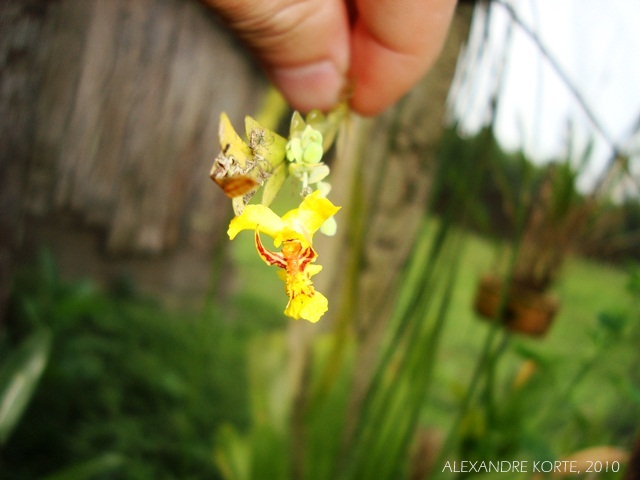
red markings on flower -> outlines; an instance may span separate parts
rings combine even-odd
[[[256,228],[255,235],[255,241],[256,247],[260,255],[268,265],[275,265],[286,270],[288,274],[292,274],[304,272],[308,264],[317,258],[317,254],[310,245],[303,248],[300,241],[296,239],[292,240],[285,240],[283,243],[282,252],[273,252],[265,248],[260,239],[259,231]]]

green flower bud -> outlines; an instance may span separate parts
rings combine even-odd
[[[290,137],[292,138],[296,137],[301,136],[306,126],[304,119],[300,113],[296,111],[293,115],[291,120],[290,129]]]
[[[318,163],[322,158],[323,152],[322,145],[317,143],[312,143],[307,146],[304,150],[303,154],[302,159],[304,163]]]
[[[306,148],[310,145],[314,144],[318,144],[322,147],[322,134],[318,131],[309,126],[307,126],[304,131],[302,135],[302,148]]]
[[[308,113],[306,118],[307,124],[313,127],[321,125],[325,123],[326,121],[324,114],[320,110],[314,109]]]
[[[293,138],[286,144],[286,155],[287,159],[291,162],[302,162],[304,153],[300,138]]]

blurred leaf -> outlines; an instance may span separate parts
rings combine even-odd
[[[218,430],[216,445],[215,455],[216,464],[226,480],[249,480],[249,473],[251,468],[250,461],[250,452],[247,440],[241,437],[231,425],[224,425]]]
[[[270,86],[267,90],[260,107],[255,116],[255,121],[271,130],[275,131],[280,123],[289,112],[289,108],[288,104],[282,95],[274,86]]]
[[[35,332],[22,343],[16,351],[12,353],[0,371],[0,444],[4,444],[20,419],[32,396],[49,358],[51,339],[50,331],[42,329]]]
[[[290,470],[289,462],[291,458],[289,452],[287,439],[272,425],[267,424],[260,425],[253,431],[251,436],[252,444],[251,455],[251,480],[263,480],[286,479]]]
[[[98,475],[120,468],[124,465],[124,457],[113,453],[109,453],[94,459],[74,466],[57,473],[45,477],[40,480],[82,480],[94,478]]]
[[[542,366],[547,366],[558,360],[548,352],[540,348],[536,345],[532,345],[522,342],[514,342],[513,347],[514,353],[525,360],[530,360]]]
[[[289,417],[293,395],[293,388],[287,367],[287,353],[286,338],[282,335],[276,333],[254,338],[249,346],[248,357],[248,367],[252,416],[256,424],[269,424],[276,432],[285,432],[287,428],[287,421]]]
[[[627,286],[628,291],[633,295],[640,297],[640,265],[634,265],[630,270],[629,280]]]
[[[616,373],[613,373],[611,380],[616,389],[635,404],[640,407],[640,386],[634,385],[627,376]]]
[[[618,312],[601,312],[597,317],[598,326],[602,328],[611,334],[615,335],[621,333],[624,328],[627,324],[629,318],[624,313]]]

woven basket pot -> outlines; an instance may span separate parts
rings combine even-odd
[[[500,278],[493,275],[485,275],[479,280],[474,303],[474,309],[483,319],[500,322],[507,328],[512,331],[532,336],[543,336],[548,330],[559,308],[559,301],[553,295],[520,285],[512,284],[505,290],[504,282]]]

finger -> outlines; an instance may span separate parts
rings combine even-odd
[[[342,0],[288,0],[270,1],[248,0],[206,0],[206,3],[214,7],[249,46],[264,65],[268,75],[293,107],[305,112],[313,108],[329,109],[336,103],[344,84],[349,61],[349,41],[347,11]]]
[[[426,72],[433,64],[442,48],[455,7],[455,0],[358,0],[357,5],[357,15],[351,41],[351,66],[350,75],[354,83],[353,95],[350,102],[353,109],[364,115],[371,115],[379,113],[394,103],[410,89]]]

